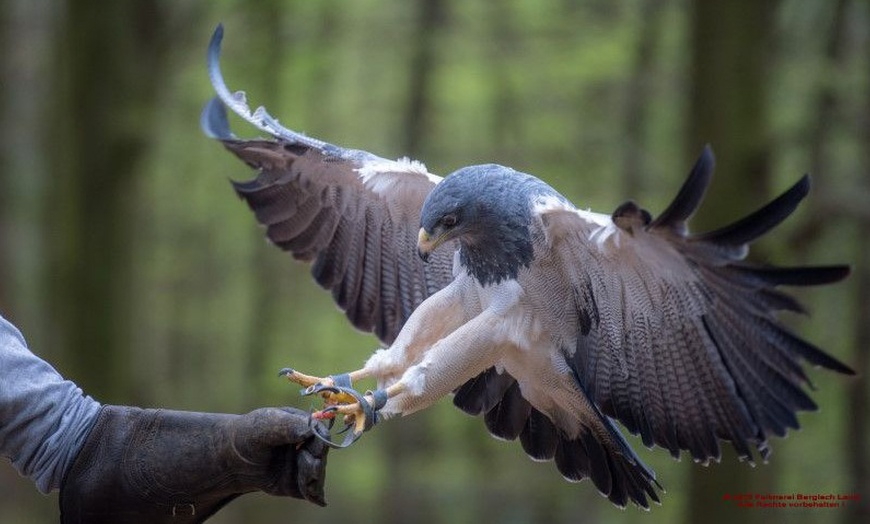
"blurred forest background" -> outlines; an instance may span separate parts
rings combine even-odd
[[[543,177],[579,205],[607,213],[630,196],[655,213],[667,205],[704,143],[712,142],[718,158],[717,177],[694,224],[696,231],[742,216],[811,171],[814,190],[797,215],[752,251],[756,260],[789,264],[849,262],[854,274],[844,284],[799,293],[813,316],[788,318],[805,336],[863,373],[857,379],[810,371],[820,412],[800,415],[803,430],[774,441],[771,463],[753,468],[728,456],[709,469],[633,443],[667,489],[661,508],[618,511],[588,483],[568,484],[551,464],[531,463],[518,445],[489,438],[480,420],[465,416],[445,400],[430,411],[377,427],[351,449],[331,453],[326,508],[260,495],[245,496],[216,517],[213,522],[613,522],[870,522],[867,386],[870,314],[870,3],[865,0],[596,0],[592,1],[330,0],[111,1],[1,0],[0,16],[0,312],[23,329],[32,349],[102,402],[241,413],[261,405],[312,405],[275,374],[284,365],[324,374],[358,367],[377,345],[374,336],[355,332],[302,266],[269,245],[226,180],[249,178],[251,171],[199,132],[199,111],[212,94],[204,66],[205,47],[217,22],[225,23],[224,70],[230,88],[246,90],[253,105],[265,104],[286,125],[331,142],[393,158],[410,154],[441,175],[471,163],[496,161]],[[50,522],[56,519],[56,495],[44,497],[10,467],[0,467],[0,522]],[[861,493],[865,502],[836,509],[739,509],[722,497],[730,493]],[[236,119],[233,129],[244,137],[253,133]]]

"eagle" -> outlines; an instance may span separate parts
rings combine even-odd
[[[808,193],[811,181],[807,175],[769,204],[730,225],[704,233],[690,233],[687,223],[704,198],[715,165],[712,150],[706,146],[671,204],[655,217],[630,200],[608,215],[580,209],[541,179],[497,164],[466,166],[443,178],[429,172],[423,163],[405,158],[394,161],[363,151],[340,147],[285,128],[262,107],[251,112],[242,92],[229,91],[218,67],[223,28],[218,25],[207,51],[208,72],[217,96],[206,105],[201,118],[202,129],[257,172],[252,180],[232,183],[274,245],[311,265],[312,277],[327,290],[355,328],[375,334],[382,344],[359,370],[320,378],[287,368],[281,373],[327,403],[313,418],[328,419],[344,416],[348,437],[336,446],[347,446],[378,421],[419,411],[447,396],[465,413],[483,416],[488,431],[498,439],[518,440],[532,460],[553,462],[567,481],[588,479],[614,504],[623,508],[629,501],[643,508],[660,501],[655,473],[640,460],[616,425],[617,421],[646,445],[664,447],[675,459],[685,450],[698,463],[720,460],[720,441],[729,441],[743,461],[769,457],[768,438],[798,428],[797,411],[817,409],[803,387],[811,386],[802,363],[854,375],[851,368],[795,334],[777,318],[780,311],[806,312],[799,302],[779,287],[836,283],[849,275],[848,265],[783,267],[746,262],[749,244],[786,219]],[[229,131],[227,108],[269,136],[265,139],[240,140]],[[377,383],[375,390],[360,394],[352,385],[367,378]]]

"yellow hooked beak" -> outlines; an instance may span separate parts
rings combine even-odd
[[[440,235],[433,238],[426,232],[424,228],[419,229],[417,245],[418,254],[423,261],[427,262],[432,252],[445,241],[445,235]]]

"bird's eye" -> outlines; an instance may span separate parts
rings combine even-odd
[[[450,228],[456,225],[457,219],[456,215],[451,214],[447,214],[442,217],[440,221],[443,226],[447,228]]]

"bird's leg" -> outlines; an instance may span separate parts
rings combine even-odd
[[[344,415],[345,429],[349,433],[342,444],[335,443],[326,435],[314,433],[330,445],[337,447],[346,447],[354,442],[378,421],[378,412],[391,398],[406,392],[407,382],[401,380],[407,370],[422,360],[431,346],[467,321],[467,313],[462,300],[462,290],[450,285],[431,296],[414,311],[393,344],[388,348],[378,350],[369,359],[363,368],[350,373],[322,378],[303,374],[291,369],[282,370],[281,375],[304,387],[303,395],[321,394],[327,407],[312,414],[312,418],[332,420],[339,415]],[[380,388],[361,395],[351,384],[366,378],[376,378]]]
[[[339,415],[344,415],[345,431],[349,432],[342,443],[338,444],[322,435],[317,435],[334,447],[345,447],[351,445],[377,422],[384,407],[383,416],[404,415],[425,408],[452,391],[458,386],[494,364],[505,341],[498,333],[498,325],[503,322],[501,312],[487,310],[442,339],[419,351],[420,359],[397,366],[390,352],[376,353],[358,374],[378,377],[391,376],[402,368],[401,378],[385,388],[360,394],[354,389],[337,386],[324,389],[354,397],[355,401],[350,403],[335,403],[318,412],[312,414],[313,418],[332,420]],[[401,353],[405,356],[409,355],[406,347]],[[394,345],[394,349],[398,351],[400,347]]]

